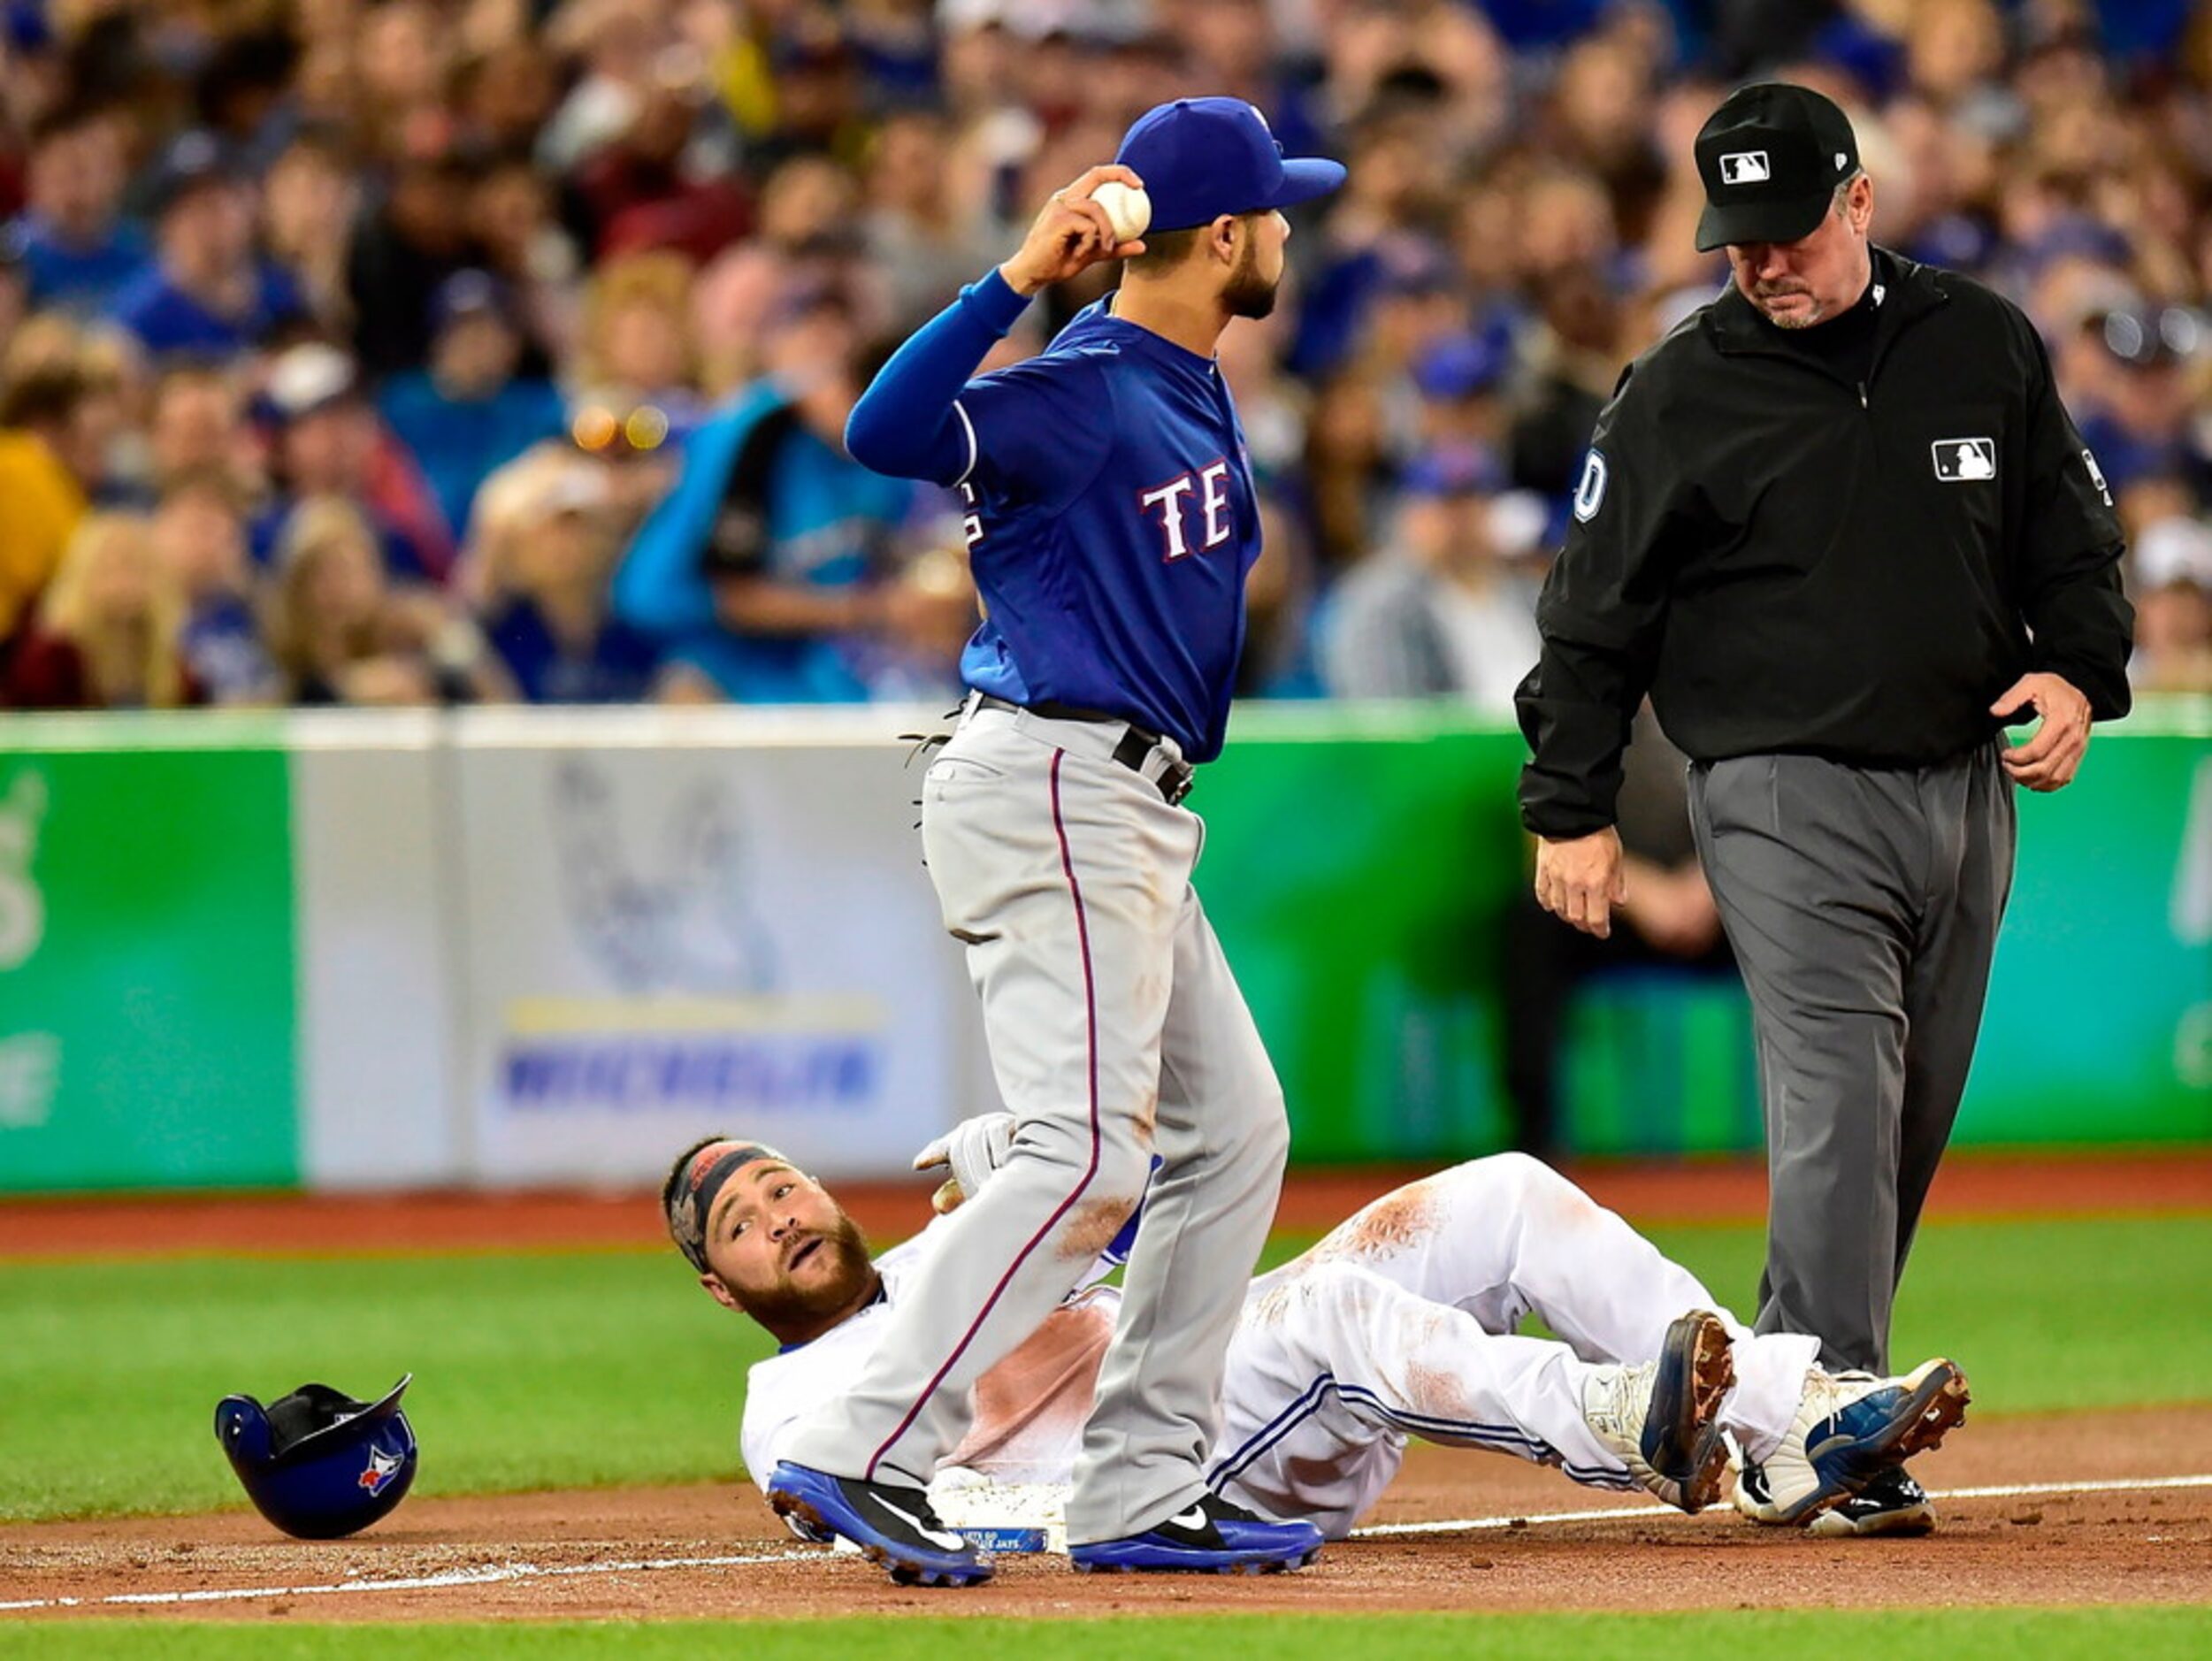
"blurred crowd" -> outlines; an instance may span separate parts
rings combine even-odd
[[[958,505],[946,493],[872,478],[841,452],[844,416],[887,350],[1011,248],[1048,192],[1104,158],[1143,109],[1181,94],[1234,93],[1259,105],[1288,149],[1346,160],[1351,182],[1297,225],[1282,303],[1223,340],[1267,517],[1244,689],[1253,695],[1453,697],[1497,716],[1537,651],[1531,609],[1595,415],[1625,361],[1718,290],[1725,265],[1694,250],[1695,127],[1735,81],[1773,74],[1819,86],[1854,113],[1886,246],[1984,277],[2027,308],[2127,520],[2143,688],[2212,691],[2212,4],[1963,0],[4,0],[0,19],[0,702],[35,708],[905,698],[949,693],[975,610]],[[999,362],[1031,353],[1112,280],[1107,271],[1035,305]]]

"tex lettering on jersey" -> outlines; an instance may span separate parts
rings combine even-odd
[[[1163,563],[1171,563],[1227,543],[1234,529],[1228,486],[1230,465],[1226,457],[1218,457],[1198,469],[1184,471],[1166,483],[1138,492],[1139,510],[1157,525],[1162,536]]]

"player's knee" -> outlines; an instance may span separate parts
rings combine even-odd
[[[1565,1177],[1541,1160],[1522,1152],[1508,1152],[1466,1162],[1452,1174],[1458,1183],[1480,1194],[1482,1205],[1507,1212],[1518,1212],[1537,1199],[1571,1187]]]
[[[1244,1116],[1236,1147],[1238,1161],[1255,1169],[1271,1172],[1279,1176],[1287,1166],[1290,1143],[1290,1133],[1283,1096],[1279,1085],[1272,1085]]]
[[[1136,1205],[1150,1180],[1152,1167],[1150,1148],[1111,1138],[1103,1140],[1098,1147],[1097,1167],[1088,1192],[1102,1195],[1127,1196],[1128,1202],[1123,1213]]]

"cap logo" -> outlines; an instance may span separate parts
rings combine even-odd
[[[1768,152],[1762,150],[1722,154],[1718,159],[1720,177],[1724,184],[1736,186],[1769,181],[1771,178]]]
[[[1833,157],[1835,168],[1840,172],[1845,170],[1848,164],[1848,158],[1846,152],[1835,152]]]

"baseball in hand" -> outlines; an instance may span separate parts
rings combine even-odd
[[[1118,241],[1125,242],[1141,238],[1151,223],[1152,206],[1148,194],[1143,189],[1111,179],[1098,185],[1092,191],[1091,199],[1103,207]]]

